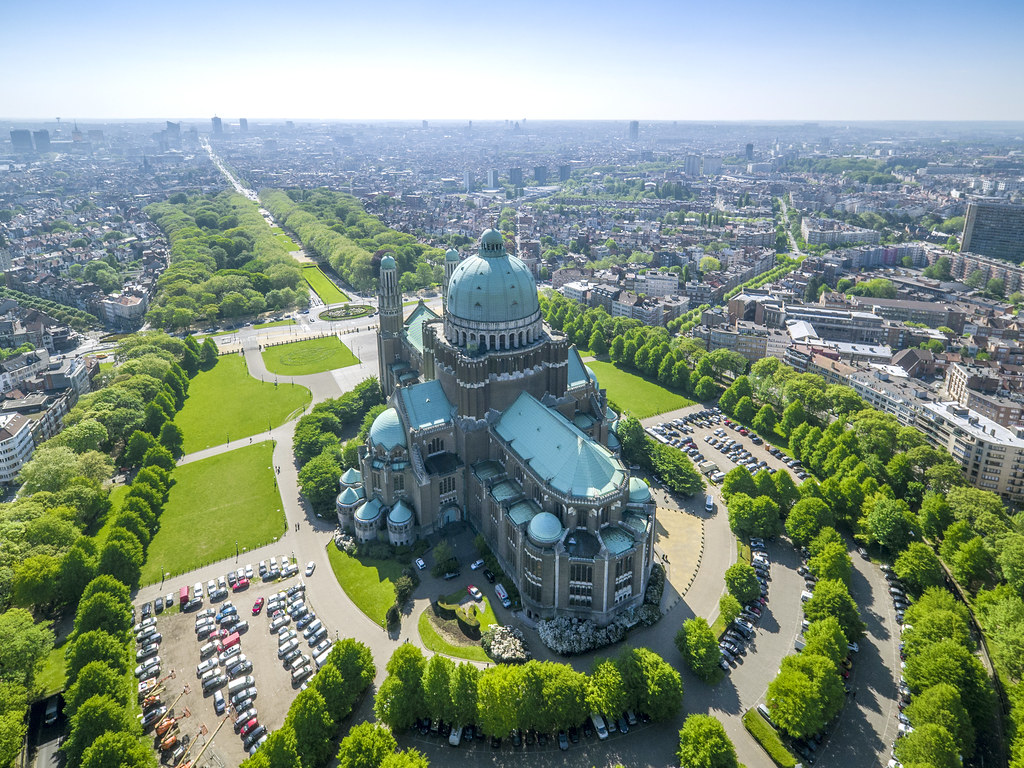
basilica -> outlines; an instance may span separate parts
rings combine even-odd
[[[455,249],[446,254],[441,317],[421,302],[405,318],[395,259],[388,254],[380,262],[378,352],[380,379],[389,407],[374,420],[365,445],[359,448],[360,469],[345,472],[337,502],[338,523],[361,541],[383,539],[402,546],[463,519],[482,535],[521,594],[524,613],[531,619],[573,616],[603,624],[642,602],[652,562],[656,510],[647,484],[631,475],[617,455],[616,414],[608,408],[606,394],[566,337],[543,323],[534,276],[521,260],[507,253],[501,232],[487,229],[480,241],[479,252],[463,260]]]

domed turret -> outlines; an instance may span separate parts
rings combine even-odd
[[[381,259],[380,266],[381,269],[396,269],[397,265],[396,261],[390,253],[388,253]]]
[[[455,249],[448,249],[445,255],[445,262],[459,262],[460,258],[459,252]]]
[[[396,409],[388,408],[380,413],[374,420],[370,428],[369,435],[370,439],[373,444],[382,448],[386,451],[390,451],[397,447],[403,447],[407,446],[406,433]]]

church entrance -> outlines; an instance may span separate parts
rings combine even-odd
[[[458,507],[451,505],[444,508],[439,517],[439,527],[443,527],[462,519],[461,511]]]

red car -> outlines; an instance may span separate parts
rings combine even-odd
[[[265,601],[265,597],[260,597],[256,599],[256,600],[252,608],[252,615],[254,616],[259,615],[262,611]]]
[[[258,719],[252,718],[240,729],[240,733],[243,737],[253,730],[258,726]]]
[[[233,591],[237,592],[247,588],[249,585],[249,580],[244,577],[235,582],[235,583],[232,587]]]
[[[474,600],[478,601],[482,600],[482,594],[478,588],[471,584],[467,586],[467,591],[471,596]]]

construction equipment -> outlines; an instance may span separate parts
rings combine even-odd
[[[173,708],[183,695],[190,690],[188,685],[184,686],[182,691],[168,707],[165,715],[157,722],[155,727],[159,729],[160,725],[167,719],[172,717]]]
[[[230,717],[225,715],[211,737],[209,737],[203,747],[194,759],[185,761],[185,762],[179,764],[178,768],[193,768],[197,765],[203,754],[212,743],[216,736],[224,725],[227,723]]]
[[[157,737],[162,737],[177,723],[179,718],[166,718],[161,721],[155,730]]]
[[[197,734],[195,738],[191,739],[186,735],[183,739],[183,743],[185,746],[185,750],[176,763],[176,768],[183,768],[186,760],[193,747],[198,743],[198,738],[200,734]]]
[[[140,701],[148,695],[156,694],[165,681],[175,678],[175,673],[172,669],[168,675],[158,680],[155,678],[143,681],[138,684],[138,694]]]

